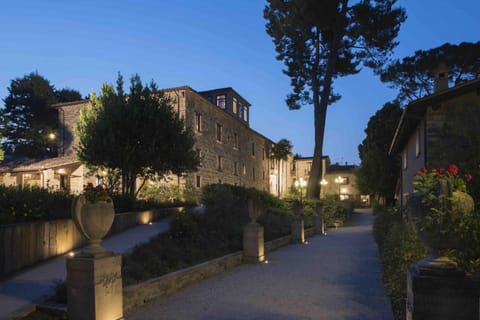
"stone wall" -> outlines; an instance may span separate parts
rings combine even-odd
[[[186,125],[194,130],[196,141],[195,148],[201,153],[202,163],[197,172],[187,175],[187,181],[197,187],[197,176],[199,176],[201,186],[213,183],[226,183],[254,188],[269,191],[269,171],[270,161],[268,155],[273,142],[251,129],[247,125],[211,103],[200,95],[189,89],[186,93],[186,112],[185,117]],[[221,140],[217,136],[217,126],[221,126]],[[199,116],[201,120],[200,130],[197,130],[196,123]],[[221,157],[221,164],[219,167],[219,157]]]
[[[63,219],[59,220],[40,222],[5,225],[0,225],[0,278],[26,267],[42,261],[68,252],[83,245],[86,241],[79,233],[71,219]],[[131,212],[116,214],[115,219],[109,234],[113,234],[124,230],[139,224],[144,224],[157,219],[166,215],[174,213],[184,208],[171,208],[152,211],[135,212]]]

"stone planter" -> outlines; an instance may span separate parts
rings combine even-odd
[[[72,207],[72,218],[79,231],[88,241],[88,246],[83,249],[81,254],[90,257],[97,257],[104,256],[110,253],[100,245],[103,237],[107,234],[111,227],[114,219],[114,209],[113,202],[105,202],[89,203],[82,194],[74,199]]]

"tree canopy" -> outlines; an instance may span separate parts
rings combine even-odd
[[[99,97],[92,93],[88,106],[81,111],[75,130],[79,143],[77,154],[80,160],[88,166],[106,168],[120,171],[122,180],[122,193],[127,194],[133,197],[140,188],[136,189],[136,178],[142,178],[144,183],[148,178],[160,177],[169,173],[180,174],[195,170],[199,163],[198,156],[193,149],[194,143],[193,135],[171,106],[171,100],[159,90],[154,82],[144,86],[138,75],[131,76],[129,93],[124,95],[123,78],[119,73],[116,89],[111,85],[103,84]]]
[[[57,110],[51,108],[51,105],[60,102],[72,101],[81,99],[81,95],[78,91],[67,89],[56,90],[54,86],[45,78],[35,71],[20,78],[12,80],[8,89],[9,95],[4,99],[5,105],[4,109],[0,109],[0,128],[4,138],[3,149],[8,153],[18,157],[39,158],[52,157],[57,156],[57,143],[56,139],[52,139],[57,132],[58,122]]]
[[[381,71],[381,81],[389,83],[391,88],[399,89],[399,94],[397,98],[402,102],[409,102],[430,94],[434,93],[434,71],[440,63],[444,63],[449,69],[449,83],[455,85],[480,77],[480,41],[476,43],[470,43],[464,42],[457,45],[446,43],[441,46],[427,50],[416,50],[414,55],[406,57],[401,60],[394,61]]]
[[[333,79],[358,73],[362,65],[377,69],[383,64],[397,43],[393,41],[399,32],[400,25],[406,18],[403,8],[394,8],[395,0],[358,1],[352,4],[347,0],[269,0],[264,10],[264,16],[267,21],[266,31],[273,39],[277,53],[277,59],[283,61],[286,67],[284,73],[291,78],[292,93],[287,95],[286,102],[290,109],[298,109],[303,105],[314,105],[315,144],[312,167],[307,189],[307,198],[319,198],[324,131],[327,107],[341,97],[333,92]]]
[[[402,110],[397,100],[385,104],[375,115],[371,117],[365,130],[366,137],[358,148],[361,161],[361,165],[357,172],[357,186],[362,194],[369,194],[376,199],[382,198],[390,203],[394,196],[400,168],[400,163],[398,158],[394,156],[389,156],[388,151],[397,126],[402,114]]]

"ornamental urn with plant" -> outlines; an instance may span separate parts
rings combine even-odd
[[[72,206],[72,217],[79,231],[88,241],[88,246],[82,250],[82,255],[92,257],[99,257],[111,254],[100,245],[103,237],[107,234],[110,229],[114,219],[114,209],[113,202],[108,193],[107,189],[100,185],[95,187],[90,183],[85,186],[82,194],[74,198]]]

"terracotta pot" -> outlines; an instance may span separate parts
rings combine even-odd
[[[85,254],[96,256],[107,253],[107,252],[100,244],[103,238],[108,232],[113,224],[114,216],[114,209],[113,202],[105,202],[89,203],[82,194],[81,196],[75,197],[72,207],[72,217],[76,226],[79,231],[89,242],[87,247],[81,252]]]

